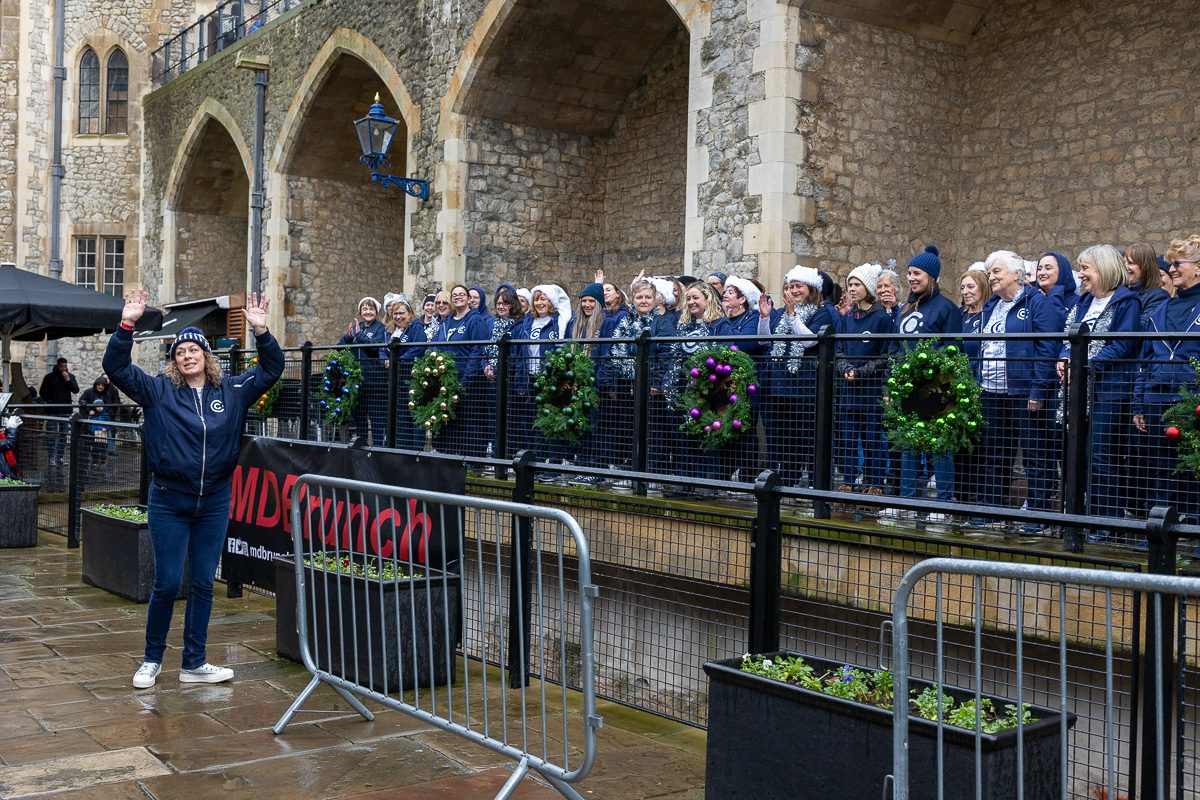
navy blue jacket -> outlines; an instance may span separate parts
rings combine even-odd
[[[485,317],[476,310],[471,309],[458,321],[451,315],[442,321],[435,342],[470,342],[474,344],[453,345],[440,349],[453,356],[458,376],[461,381],[469,380],[481,374],[484,343],[490,340],[491,331]]]
[[[591,356],[593,360],[593,375],[596,379],[598,388],[608,386],[610,370],[608,370],[607,365],[612,344],[605,341],[611,339],[619,318],[604,311],[604,317],[597,339],[593,341]],[[577,340],[578,336],[575,331],[576,326],[580,324],[580,317],[576,313],[568,326],[568,338]]]
[[[370,382],[377,382],[386,378],[386,371],[383,361],[387,356],[387,344],[389,336],[383,323],[376,319],[352,335],[348,333],[344,334],[337,343],[340,348],[349,345],[375,345],[371,347],[353,348],[352,352],[363,370],[365,379]]]
[[[243,429],[248,408],[272,386],[283,372],[285,361],[279,345],[269,332],[255,337],[259,364],[241,375],[223,379],[219,386],[204,385],[200,399],[190,386],[175,387],[166,375],[149,376],[131,362],[132,331],[120,327],[111,337],[103,359],[103,367],[113,384],[143,408],[148,463],[155,482],[165,488],[192,495],[211,494],[227,487],[239,456]]]
[[[1055,314],[1056,326],[1059,330],[1063,330],[1065,326],[1066,315],[1079,299],[1076,293],[1076,282],[1073,274],[1069,268],[1063,268],[1060,263],[1057,282],[1046,295],[1051,304],[1051,308]]]
[[[983,312],[969,312],[964,305],[961,309],[963,333],[980,333],[983,323]],[[978,359],[981,348],[981,340],[963,340],[963,350],[973,363]],[[1056,332],[1062,330],[1060,325],[1056,330]]]
[[[666,393],[673,389],[681,391],[686,385],[688,376],[682,372],[685,363],[696,353],[706,349],[711,346],[707,340],[696,335],[695,341],[690,341],[675,343],[655,343],[651,345],[652,353],[652,386]],[[731,336],[727,319],[722,317],[708,324],[706,337]],[[664,322],[654,335],[677,337],[688,335],[680,331],[678,319],[668,327]],[[671,387],[672,364],[680,368],[676,376],[679,382],[675,387]]]
[[[1005,343],[1007,395],[1025,397],[1042,403],[1055,392],[1057,383],[1056,363],[1060,348],[1060,340],[1056,337],[1061,331],[1054,327],[1055,313],[1048,300],[1034,287],[1023,284],[1007,315],[1005,332],[1009,334],[1022,333],[1039,333],[1047,335],[1039,340],[1019,340],[1007,339]],[[1001,298],[995,293],[982,307],[981,324],[986,325]],[[975,374],[979,375],[979,363]]]
[[[1133,386],[1136,370],[1132,361],[1140,352],[1141,342],[1125,339],[1121,340],[1108,340],[1097,354],[1090,360],[1093,395],[1098,401],[1107,402],[1129,399],[1133,392]],[[1108,307],[1113,309],[1109,332],[1140,332],[1140,305],[1135,294],[1123,285],[1115,290]],[[1092,293],[1084,293],[1074,306],[1075,322],[1081,321],[1091,305],[1093,298]],[[1069,358],[1070,345],[1064,342],[1059,358]]]
[[[876,409],[881,396],[888,357],[894,343],[874,336],[865,336],[858,339],[839,339],[836,348],[837,359],[835,368],[842,391],[841,406]],[[869,310],[863,311],[855,307],[839,318],[836,331],[840,334],[894,334],[898,330],[889,312],[877,301]],[[855,381],[845,382],[844,375],[852,368],[855,372]]]
[[[561,340],[559,330],[559,316],[556,310],[550,317],[548,323],[540,331],[538,341],[546,344],[530,344],[533,331],[533,315],[528,314],[513,326],[510,336],[512,341],[521,343],[514,346],[511,371],[516,389],[520,393],[528,393],[536,375],[540,373],[540,360],[535,371],[535,360],[530,356],[529,347],[535,347],[539,360],[558,347]]]
[[[899,332],[906,334],[961,333],[963,320],[961,310],[950,300],[941,293],[939,288],[935,286],[932,296],[920,302],[917,308],[907,313],[901,312]],[[915,296],[910,296],[908,304],[914,302]]]
[[[788,357],[789,352],[797,352],[792,346],[794,340],[789,340],[784,347],[784,355],[780,358],[770,357],[769,361],[771,394],[783,397],[815,399],[816,358],[817,350],[815,346],[805,349],[795,372],[792,371],[793,359]],[[805,325],[815,334],[828,325],[836,328],[838,316],[836,309],[826,302],[813,315]],[[772,330],[777,327],[778,320],[773,320]]]
[[[1140,284],[1132,284],[1129,288],[1139,299],[1141,329],[1145,331],[1149,330],[1150,317],[1156,309],[1170,298],[1170,294],[1163,287],[1148,290],[1143,288]]]
[[[1135,381],[1132,406],[1132,414],[1144,414],[1148,403],[1169,403],[1178,400],[1179,388],[1195,381],[1196,375],[1190,364],[1191,359],[1200,357],[1200,340],[1176,340],[1166,338],[1145,341],[1141,343],[1140,369]],[[1146,331],[1161,333],[1184,332],[1193,333],[1200,332],[1200,296],[1173,299],[1159,305],[1150,316]],[[1182,326],[1173,330],[1166,318],[1170,305],[1195,300]]]

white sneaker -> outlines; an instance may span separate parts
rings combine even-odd
[[[218,683],[230,680],[235,676],[232,669],[225,667],[220,667],[205,663],[199,667],[191,669],[181,669],[179,679],[180,683]]]
[[[135,688],[142,689],[151,687],[155,684],[157,676],[161,670],[161,664],[152,662],[143,662],[133,677],[132,683]]]

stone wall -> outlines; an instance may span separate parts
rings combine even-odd
[[[964,80],[968,99],[963,111],[961,190],[958,208],[958,248],[967,262],[1001,246],[1014,249],[1030,258],[1052,249],[1074,258],[1083,248],[1103,241],[1122,248],[1138,240],[1150,241],[1161,254],[1171,237],[1198,230],[1196,210],[1200,197],[1200,140],[1197,136],[1196,71],[1189,57],[1175,57],[1176,48],[1196,40],[1200,29],[1194,6],[1182,0],[1060,3],[1002,0],[989,11],[970,51]]]
[[[232,294],[240,294],[245,291],[246,277],[248,219],[242,217],[182,212],[177,215],[176,258],[176,301],[192,300]]]
[[[811,152],[805,166],[802,193],[816,198],[817,222],[795,245],[796,253],[818,257],[823,269],[844,278],[850,269],[866,261],[896,259],[901,266],[928,244],[938,245],[948,273],[957,263],[953,210],[957,207],[958,153],[960,141],[959,110],[964,101],[962,73],[967,59],[964,48],[889,30],[833,18],[814,18],[815,41],[801,49],[799,67],[819,78],[819,101],[804,106],[802,121],[810,136]]]
[[[377,187],[319,179],[294,178],[288,182],[291,194],[290,235],[292,242],[291,280],[286,292],[287,315],[286,344],[293,345],[309,340],[319,345],[336,342],[356,315],[358,301],[366,295],[381,300],[388,291],[399,291],[402,274],[402,255],[404,251],[403,196],[397,192],[381,193]]]
[[[17,171],[19,94],[7,89],[0,96],[0,261],[15,261],[16,255]],[[20,33],[20,6],[4,2],[0,7],[0,87],[15,87],[19,80],[18,64]]]

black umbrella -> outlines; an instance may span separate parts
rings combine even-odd
[[[29,341],[89,336],[114,330],[119,326],[124,305],[124,299],[17,268],[11,264],[0,264],[0,336],[2,340],[3,388],[7,392],[9,385],[10,345],[12,340]],[[138,330],[158,330],[163,322],[161,310],[148,308],[137,324]]]

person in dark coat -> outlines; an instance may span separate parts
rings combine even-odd
[[[91,461],[94,466],[102,466],[107,456],[115,453],[116,443],[112,428],[101,424],[114,418],[115,409],[112,396],[116,392],[105,375],[100,375],[89,388],[80,394],[79,401],[80,414],[90,422],[91,444]]]
[[[910,260],[907,271],[907,279],[910,290],[909,298],[901,313],[899,328],[901,334],[957,334],[962,332],[962,312],[950,299],[941,294],[938,284],[941,267],[938,248],[931,245]],[[925,459],[937,482],[938,500],[952,500],[954,488],[954,461],[950,453]],[[917,495],[917,477],[922,457],[906,450],[901,452],[901,496],[911,498]],[[902,342],[897,349],[915,348],[917,340]]]
[[[1108,339],[1098,336],[1088,342],[1088,356],[1091,385],[1089,411],[1091,438],[1091,477],[1088,504],[1090,514],[1115,517],[1123,514],[1127,498],[1120,497],[1121,474],[1125,468],[1123,443],[1131,434],[1130,405],[1136,371],[1132,360],[1140,351],[1139,343],[1129,339]],[[1065,330],[1080,322],[1086,323],[1093,334],[1141,331],[1138,297],[1126,286],[1128,278],[1120,252],[1110,245],[1098,245],[1085,249],[1078,258],[1083,294],[1067,314]],[[1066,375],[1070,352],[1069,343],[1064,343],[1058,365],[1060,381]],[[1088,533],[1093,542],[1108,538],[1109,533],[1101,530]]]
[[[992,294],[983,262],[974,262],[960,280],[960,290],[963,334],[980,334],[983,324],[983,304]],[[961,502],[977,502],[982,495],[982,482],[983,468],[978,447],[971,451],[964,451],[954,454],[955,472],[955,498]],[[977,364],[981,343],[980,339],[964,339],[962,344],[963,350],[973,364]]]
[[[1140,242],[1128,246],[1123,255],[1125,268],[1129,281],[1129,288],[1138,298],[1141,311],[1140,318],[1142,329],[1146,330],[1151,315],[1159,306],[1170,298],[1170,294],[1163,285],[1164,281],[1170,279],[1158,267],[1156,254],[1151,244]]]
[[[1045,296],[1025,282],[1025,263],[1012,251],[995,251],[985,260],[991,296],[982,308],[982,331],[995,337],[982,340],[976,371],[982,389],[981,402],[985,425],[979,446],[980,464],[984,467],[982,503],[1005,507],[1009,501],[1012,470],[1019,445],[1027,481],[1027,506],[1030,511],[1049,510],[1049,499],[1054,483],[1053,462],[1049,448],[1054,417],[1048,400],[1055,394],[1055,363],[1059,348],[1054,312]],[[1040,333],[1038,340],[1008,338],[1009,334]],[[1025,527],[1026,534],[1038,534],[1043,526],[1029,522]]]
[[[1171,338],[1170,333],[1200,333],[1200,235],[1192,235],[1187,238],[1173,240],[1165,256],[1175,296],[1158,306],[1150,315],[1146,330],[1163,336],[1141,343],[1140,370],[1135,381],[1132,403],[1133,422],[1138,434],[1134,444],[1145,454],[1144,486],[1148,506],[1174,505],[1189,516],[1196,516],[1197,499],[1200,495],[1200,483],[1194,476],[1177,473],[1178,443],[1166,438],[1163,414],[1180,399],[1180,390],[1195,383],[1197,376],[1191,365],[1192,359],[1200,359],[1200,341]]]
[[[435,341],[448,345],[438,348],[439,352],[453,356],[458,379],[464,389],[454,419],[442,427],[436,446],[440,450],[461,455],[480,457],[484,455],[488,435],[479,429],[487,423],[484,418],[485,405],[484,394],[489,390],[482,369],[484,342],[490,340],[490,325],[478,311],[470,307],[469,289],[461,284],[453,287],[449,294],[452,312],[442,321]]]
[[[54,369],[44,377],[39,390],[40,402],[60,407],[48,411],[50,415],[68,417],[72,411],[64,406],[71,406],[73,402],[72,395],[79,392],[79,387],[75,377],[68,369],[68,360],[64,357],[59,357]],[[65,464],[64,456],[67,438],[65,434],[68,429],[68,422],[47,422],[47,431],[60,434],[51,437],[48,447],[48,453],[52,463]]]
[[[731,275],[726,278],[722,300],[728,320],[728,335],[735,336],[758,337],[760,320],[759,299],[763,290],[749,279]],[[736,444],[723,450],[726,471],[744,481],[753,481],[757,475],[758,459],[758,438],[757,433],[760,399],[757,393],[750,396],[751,420],[743,426],[743,433]],[[739,349],[754,358],[761,385],[769,342],[748,338],[731,343]]]
[[[1060,330],[1065,321],[1068,311],[1078,300],[1076,283],[1069,259],[1055,252],[1046,252],[1040,256],[1035,269],[1036,280],[1038,288],[1049,300]]]
[[[387,354],[386,347],[389,335],[384,323],[379,319],[380,305],[378,300],[369,296],[361,299],[358,305],[360,319],[349,324],[347,333],[342,336],[338,343],[339,348],[351,345],[368,345],[364,347],[353,347],[352,352],[362,368],[363,380],[359,401],[353,412],[356,434],[368,438],[373,446],[383,446],[386,432],[387,394],[387,370],[384,365]]]
[[[146,309],[145,290],[126,292],[120,327],[111,337],[102,363],[106,372],[124,392],[144,409],[144,445],[151,474],[148,513],[154,560],[154,584],[147,614],[144,661],[132,679],[135,689],[152,687],[161,669],[176,598],[180,589],[185,561],[190,555],[189,582],[183,636],[181,683],[218,683],[233,679],[233,670],[206,662],[206,642],[215,574],[224,545],[230,516],[232,477],[237,465],[248,408],[276,382],[284,370],[284,353],[266,327],[267,302],[253,295],[245,310],[246,321],[254,332],[259,364],[240,376],[226,377],[201,330],[186,327],[173,341],[164,374],[149,376],[131,362],[133,328]]]

